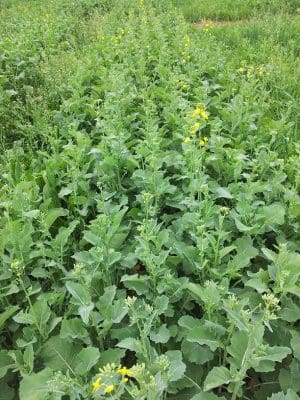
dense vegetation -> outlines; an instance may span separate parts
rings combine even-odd
[[[298,0],[238,0],[233,8],[232,1],[86,0],[2,0],[0,11],[0,133],[1,138],[0,247],[2,266],[0,277],[0,400],[43,400],[91,399],[180,400],[252,399],[257,400],[299,400],[300,336],[300,253],[300,135],[299,131],[300,21]],[[211,18],[246,21],[215,22]]]

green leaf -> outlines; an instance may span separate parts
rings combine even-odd
[[[235,369],[240,369],[241,366],[244,358],[245,353],[247,349],[249,338],[248,333],[243,331],[235,331],[232,336],[230,344],[227,349],[228,353],[232,356],[232,361],[231,359],[232,364],[237,368]]]
[[[69,292],[73,297],[73,303],[79,305],[89,305],[91,302],[91,298],[88,290],[84,285],[74,282],[70,281],[66,283],[66,287]]]
[[[258,251],[257,249],[253,247],[251,238],[247,236],[237,239],[235,242],[236,249],[237,253],[229,263],[228,266],[229,269],[233,269],[238,270],[244,268],[249,265],[251,259],[257,256],[258,255]]]
[[[123,282],[125,287],[131,290],[133,290],[139,295],[145,294],[149,293],[150,287],[150,282],[151,280],[149,276],[140,276],[136,274],[132,275],[123,275],[121,279],[121,282]]]
[[[300,363],[297,359],[293,359],[288,369],[281,368],[283,369],[280,370],[279,379],[281,389],[286,390],[291,389],[297,392],[300,391],[300,382],[299,375],[300,367]]]
[[[209,347],[211,351],[215,351],[218,347],[221,347],[221,344],[219,340],[214,334],[211,330],[204,326],[196,326],[190,330],[187,336],[187,340],[191,342],[195,342],[201,345],[205,345]]]
[[[75,372],[78,374],[83,376],[92,369],[92,368],[98,361],[100,357],[100,353],[98,349],[94,347],[87,347],[89,348],[82,349],[77,356],[74,362],[76,366],[75,367]]]
[[[1,383],[0,400],[13,400],[15,398],[15,394],[14,390],[5,383]]]
[[[19,308],[18,306],[10,306],[12,307],[8,307],[4,312],[0,314],[0,330],[4,324],[8,318],[9,319]]]
[[[49,391],[48,382],[53,376],[53,372],[48,367],[40,372],[23,377],[22,382],[21,380],[19,392],[20,400],[44,400],[48,398]]]
[[[201,365],[205,364],[207,362],[212,360],[214,356],[214,353],[206,346],[200,346],[199,344],[191,342],[184,340],[182,343],[181,347],[183,355],[184,355],[184,359],[186,359],[190,362]]]
[[[68,320],[64,318],[61,325],[60,336],[62,339],[69,338],[75,339],[77,338],[81,338],[81,339],[85,338],[89,335],[88,334],[82,323],[82,322],[79,318],[76,318]]]
[[[230,371],[226,368],[222,366],[220,367],[214,367],[208,374],[204,382],[204,391],[208,391],[210,390],[231,382],[232,378]]]
[[[191,398],[190,400],[226,400],[224,396],[220,397],[212,393],[209,393],[201,392]]]
[[[161,325],[159,329],[156,333],[152,331],[150,333],[150,339],[156,343],[167,343],[171,335],[170,336],[170,332],[167,328],[165,323],[164,325]]]
[[[125,355],[125,350],[123,349],[119,349],[115,348],[113,349],[109,349],[101,353],[100,361],[99,362],[99,366],[104,366],[107,364],[115,363],[117,365],[121,364],[121,360]]]
[[[0,379],[6,375],[7,371],[13,367],[14,366],[14,362],[12,358],[8,355],[8,351],[4,350],[0,350]]]
[[[182,362],[182,355],[181,351],[175,350],[173,351],[169,351],[165,353],[165,356],[169,359],[170,363],[169,370],[169,380],[170,382],[174,382],[182,378],[184,375],[186,369],[186,365]]]
[[[142,347],[140,341],[134,338],[129,337],[125,339],[124,339],[117,344],[117,347],[124,348],[133,351],[137,353],[141,353],[142,351]]]
[[[300,332],[294,331],[292,332],[291,347],[292,347],[295,358],[297,358],[300,362]]]
[[[74,360],[79,350],[78,346],[74,344],[69,340],[63,339],[58,336],[53,336],[42,346],[41,357],[43,361],[45,366],[50,368],[55,371],[69,371],[74,374]]]
[[[300,400],[298,396],[294,391],[289,389],[285,395],[284,392],[280,392],[272,395],[272,396],[267,398],[267,400]]]
[[[257,215],[257,220],[263,220],[264,223],[270,225],[282,225],[284,222],[285,213],[285,209],[283,205],[280,203],[274,203],[274,204],[267,206],[262,207],[258,212]]]
[[[71,189],[67,187],[63,187],[59,192],[58,195],[61,199],[62,198],[70,194],[71,192],[72,194],[72,189]]]
[[[157,297],[154,302],[155,309],[157,313],[157,315],[161,315],[162,314],[167,310],[169,302],[169,298],[167,296],[163,295],[162,295],[158,297]]]
[[[44,221],[44,225],[47,231],[51,227],[56,220],[57,218],[68,215],[68,210],[66,209],[60,208],[56,208],[54,209],[48,210]]]

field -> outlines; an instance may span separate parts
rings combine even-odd
[[[0,0],[0,250],[2,265],[0,274],[0,400],[79,400],[84,399],[139,400],[300,400],[300,338],[300,128],[300,5],[299,0],[55,0]]]

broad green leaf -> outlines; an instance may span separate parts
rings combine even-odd
[[[300,362],[300,332],[296,331],[293,331],[292,333],[291,346],[293,350],[294,355]]]
[[[79,346],[74,344],[69,340],[60,338],[59,336],[52,336],[43,346],[41,352],[41,357],[45,366],[50,368],[55,371],[69,371],[74,374],[74,360],[79,351]]]
[[[74,361],[75,367],[75,372],[78,374],[83,376],[92,369],[93,365],[94,367],[98,361],[100,357],[100,353],[98,349],[94,347],[89,347],[81,350]]]
[[[247,236],[237,239],[235,242],[236,249],[237,253],[229,263],[228,267],[237,270],[244,268],[250,263],[250,260],[258,255],[258,250],[254,247],[253,246],[251,238]]]
[[[157,315],[161,315],[162,314],[167,310],[169,302],[169,298],[167,296],[163,295],[160,296],[156,298],[154,303],[155,305],[155,309],[157,313]]]
[[[204,326],[197,326],[193,328],[189,331],[187,336],[187,340],[191,342],[195,342],[201,345],[205,345],[209,347],[211,351],[215,351],[218,347],[221,347],[221,343],[219,339],[215,336],[213,332],[203,325]]]
[[[142,347],[140,341],[134,338],[128,337],[128,338],[121,340],[117,345],[117,347],[124,348],[133,351],[137,353],[142,353]]]
[[[69,281],[65,284],[67,289],[73,297],[74,304],[81,305],[89,305],[91,302],[91,298],[88,289],[83,285],[79,283]]]
[[[7,350],[0,350],[0,379],[6,375],[7,371],[13,367],[14,366],[14,362],[12,358],[9,355]]]
[[[68,210],[66,209],[60,208],[56,208],[47,211],[46,216],[44,222],[45,227],[48,231],[53,224],[56,220],[57,218],[68,215]]]
[[[82,323],[82,321],[78,318],[73,318],[75,319],[66,320],[68,319],[63,319],[61,326],[60,332],[60,336],[62,339],[69,338],[75,339],[77,338],[81,338],[81,339],[85,338],[89,335],[88,334]]]
[[[58,195],[61,199],[62,198],[72,193],[72,189],[71,189],[67,187],[63,187],[59,192]]]
[[[109,364],[113,363],[116,365],[122,364],[121,363],[121,361],[124,357],[126,352],[125,349],[121,349],[116,348],[112,349],[109,349],[102,352],[100,357],[99,366],[103,367],[104,366],[107,364]]]
[[[209,393],[201,392],[191,398],[190,400],[226,400],[224,396],[220,397],[212,393]]]
[[[227,383],[231,382],[232,378],[230,371],[226,368],[222,366],[220,367],[214,367],[208,374],[204,382],[204,391],[208,391],[212,389],[216,388],[224,384],[229,384]]]
[[[300,391],[300,381],[299,377],[300,363],[297,359],[293,359],[291,363],[287,369],[283,368],[280,370],[279,379],[281,389],[285,390],[291,389],[297,392]]]
[[[283,392],[278,393],[274,394],[270,397],[269,396],[267,400],[299,400],[299,396],[294,391],[289,389],[286,394]]]
[[[175,350],[173,351],[169,351],[165,353],[165,356],[169,359],[170,363],[169,370],[169,380],[170,382],[174,382],[182,378],[184,375],[186,369],[186,365],[182,362],[182,355],[181,351]]]
[[[47,368],[38,373],[32,374],[28,376],[24,376],[22,380],[21,380],[19,392],[20,400],[43,400],[47,399],[49,392],[48,381],[53,377],[53,372],[48,368]]]
[[[1,329],[7,319],[8,319],[20,308],[17,306],[10,306],[12,307],[8,307],[5,311],[0,314],[0,329]]]
[[[237,369],[240,369],[241,366],[244,358],[245,353],[247,349],[249,338],[249,334],[243,331],[235,331],[232,336],[230,344],[227,349],[228,353],[232,356],[232,362]]]
[[[156,343],[167,343],[170,338],[170,332],[167,328],[165,323],[164,325],[161,325],[159,329],[156,333],[152,331],[150,333],[150,339]]]
[[[92,303],[88,305],[83,305],[78,308],[78,312],[82,320],[85,324],[88,324],[89,320],[89,316],[94,307],[94,304]]]
[[[186,329],[191,330],[191,329],[196,327],[200,325],[201,324],[200,320],[197,319],[191,316],[187,315],[183,316],[178,320],[178,325]]]
[[[139,295],[146,294],[149,292],[150,288],[150,282],[151,280],[149,276],[140,276],[136,274],[132,275],[123,275],[121,279],[121,282],[123,282],[125,287],[131,290],[133,290]]]
[[[280,203],[274,203],[274,204],[267,206],[262,207],[258,212],[257,215],[257,220],[263,220],[264,223],[270,225],[281,225],[284,223],[285,211],[285,207]]]
[[[5,383],[1,383],[0,400],[13,400],[15,397],[15,391]]]
[[[195,363],[201,365],[205,364],[207,362],[212,360],[214,356],[214,353],[206,346],[200,346],[199,344],[191,342],[184,340],[182,343],[181,347],[184,358],[188,360],[190,362]]]

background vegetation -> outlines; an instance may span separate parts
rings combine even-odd
[[[0,135],[1,139],[0,248],[2,263],[0,278],[0,400],[146,399],[209,400],[222,399],[299,400],[300,334],[300,265],[299,242],[300,231],[299,58],[299,5],[297,1],[267,0],[220,1],[71,0],[28,0],[5,0],[0,3]]]

